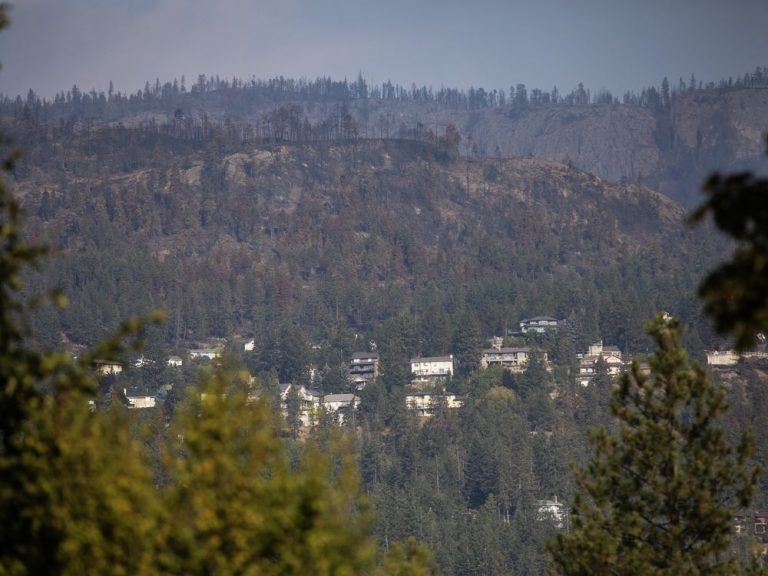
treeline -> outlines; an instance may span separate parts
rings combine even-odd
[[[84,121],[73,117],[55,127],[47,127],[38,123],[31,117],[10,121],[5,126],[7,131],[14,136],[14,142],[28,149],[63,138],[91,133],[100,141],[131,141],[152,142],[185,141],[195,150],[211,144],[221,149],[233,151],[249,144],[335,142],[384,139],[416,141],[432,146],[436,155],[446,159],[458,159],[461,137],[457,128],[451,122],[446,126],[443,134],[438,134],[420,121],[408,126],[405,122],[396,123],[391,115],[382,115],[377,125],[361,130],[347,104],[333,104],[325,117],[313,123],[302,106],[297,104],[284,104],[260,115],[256,122],[223,120],[215,120],[207,114],[190,115],[178,108],[170,119],[159,121],[153,118],[141,121],[127,129],[122,123],[102,125],[92,121]]]
[[[354,82],[321,77],[313,80],[278,77],[270,79],[231,79],[202,75],[189,87],[184,77],[161,83],[159,79],[134,93],[115,91],[111,82],[107,91],[84,91],[75,85],[71,89],[57,93],[53,100],[41,98],[31,90],[24,96],[3,95],[0,99],[0,115],[31,119],[44,125],[56,124],[71,118],[109,122],[130,115],[146,112],[161,112],[169,115],[178,109],[183,110],[192,106],[225,108],[228,116],[236,117],[247,113],[255,106],[286,103],[320,104],[338,102],[369,101],[434,104],[455,110],[476,110],[485,108],[557,105],[624,104],[653,108],[667,108],[675,95],[698,91],[726,91],[768,87],[768,67],[757,67],[754,71],[735,77],[704,83],[692,74],[687,81],[680,77],[676,83],[664,78],[660,86],[647,87],[638,92],[627,91],[621,98],[607,90],[591,91],[581,83],[569,92],[563,93],[556,86],[549,90],[538,88],[528,89],[524,83],[511,84],[508,90],[471,87],[467,89],[410,85],[406,87],[389,81],[371,86],[361,75]]]

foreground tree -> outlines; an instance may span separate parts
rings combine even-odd
[[[759,334],[768,330],[768,178],[758,178],[749,173],[740,173],[727,176],[715,174],[704,184],[704,191],[709,199],[692,214],[691,221],[698,222],[711,215],[718,228],[733,238],[737,243],[736,251],[730,260],[719,267],[706,277],[699,288],[699,294],[704,302],[707,313],[712,317],[719,332],[733,334],[737,350],[744,350],[753,346]]]
[[[748,463],[753,450],[751,435],[745,432],[737,448],[730,446],[717,420],[726,408],[724,388],[709,382],[702,368],[689,364],[679,343],[680,327],[675,320],[658,317],[648,329],[657,346],[657,353],[650,358],[651,376],[646,376],[634,365],[631,374],[625,375],[613,396],[612,413],[617,421],[617,432],[611,436],[603,427],[593,432],[591,438],[595,453],[587,466],[577,472],[576,477],[580,491],[575,498],[572,520],[572,533],[560,536],[550,549],[559,573],[570,575],[607,574],[637,575],[732,574],[739,572],[730,550],[733,511],[748,504],[755,487],[757,470]]]

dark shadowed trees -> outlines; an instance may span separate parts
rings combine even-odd
[[[744,433],[737,448],[729,445],[718,420],[726,408],[724,387],[710,383],[702,368],[690,365],[679,343],[680,327],[674,319],[658,317],[648,331],[656,342],[657,352],[650,358],[651,376],[644,376],[635,364],[631,373],[624,376],[612,402],[612,412],[617,421],[616,433],[610,434],[602,427],[591,434],[594,454],[588,464],[577,473],[578,492],[574,504],[571,534],[561,535],[550,549],[559,573],[571,575],[604,574],[733,574],[739,569],[729,549],[733,511],[748,504],[755,487],[757,471],[749,462],[753,451],[751,434]]]

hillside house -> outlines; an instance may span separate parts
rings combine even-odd
[[[454,370],[453,354],[445,356],[414,358],[410,360],[411,372],[413,378],[411,382],[414,385],[419,386],[427,384],[434,384],[453,376]]]
[[[244,351],[247,352],[253,351],[255,348],[255,341],[254,339],[250,339],[243,344]]]
[[[353,383],[357,390],[361,390],[369,383],[379,376],[379,354],[376,352],[355,352],[352,357],[348,366],[348,378]]]
[[[427,417],[432,416],[437,408],[442,405],[449,409],[453,409],[462,407],[464,403],[463,398],[454,394],[446,394],[427,392],[417,392],[415,393],[410,393],[405,396],[405,401],[407,409],[416,411],[420,416]]]
[[[596,375],[598,363],[602,360],[605,363],[607,372],[609,376],[614,377],[622,373],[625,367],[621,351],[615,346],[605,346],[601,341],[589,346],[587,354],[583,355],[577,355],[579,362],[579,370],[577,378],[577,382],[583,386],[588,386],[592,379]]]
[[[303,427],[308,427],[312,425],[315,419],[315,415],[321,404],[321,396],[318,391],[309,389],[303,385],[287,384],[280,384],[280,396],[281,410],[284,417],[288,417],[288,398],[291,391],[295,388],[299,401],[299,419]]]
[[[741,360],[768,360],[768,353],[761,351],[753,351],[740,354],[732,350],[724,351],[706,351],[706,355],[707,365],[716,368],[721,368],[735,366]]]
[[[189,355],[190,359],[202,358],[206,358],[212,360],[220,356],[221,352],[220,350],[207,348],[208,349],[193,349],[189,350]]]
[[[359,405],[360,399],[358,396],[348,393],[344,393],[340,394],[328,394],[323,397],[322,404],[324,408],[327,412],[335,415],[339,424],[343,424],[345,416],[345,413],[353,410]]]
[[[129,396],[125,387],[123,390],[123,400],[129,409],[139,409],[154,408],[156,405],[156,398],[152,396]]]
[[[98,374],[103,376],[119,374],[123,372],[123,367],[121,363],[116,361],[100,360],[95,360],[94,363],[95,368]]]
[[[493,366],[500,366],[509,371],[515,373],[521,373],[525,371],[531,351],[530,347],[502,347],[482,350],[481,367],[484,369]]]
[[[539,316],[522,320],[519,324],[521,333],[526,334],[530,332],[537,333],[544,333],[556,330],[559,325],[559,321],[553,317],[545,316]]]
[[[171,367],[175,367],[177,368],[182,366],[183,362],[182,358],[178,356],[170,356],[167,361],[167,365]]]
[[[537,521],[551,521],[557,529],[562,529],[565,527],[568,516],[567,508],[558,500],[557,495],[551,499],[537,500],[537,513],[536,517]]]

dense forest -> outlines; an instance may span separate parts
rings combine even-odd
[[[577,350],[602,337],[630,354],[647,349],[642,323],[659,309],[670,310],[690,325],[690,343],[696,351],[715,343],[694,297],[696,282],[727,246],[715,234],[686,227],[682,208],[638,184],[613,185],[569,166],[536,159],[460,159],[450,131],[433,139],[337,140],[302,143],[243,143],[229,132],[210,127],[197,138],[138,128],[113,127],[77,135],[51,128],[25,131],[17,138],[26,151],[15,172],[15,187],[23,198],[31,236],[46,241],[58,251],[35,285],[58,286],[71,296],[71,306],[59,316],[41,310],[35,324],[48,343],[90,344],[116,327],[121,319],[155,305],[169,310],[166,341],[174,347],[210,337],[250,336],[267,341],[286,326],[299,326],[308,342],[328,342],[337,334],[358,335],[366,342],[375,338],[386,320],[405,313],[414,324],[417,344],[407,351],[412,355],[448,352],[462,317],[470,315],[482,337],[510,334],[522,318],[543,314],[567,320]]]
[[[137,414],[158,437],[191,388],[206,379],[215,363],[188,360],[187,350],[215,341],[228,343],[229,362],[247,369],[248,377],[237,383],[254,395],[275,399],[283,383],[304,383],[326,393],[355,391],[345,376],[351,353],[375,348],[381,359],[381,377],[360,391],[360,406],[342,425],[351,432],[364,489],[377,512],[373,530],[382,549],[412,536],[433,550],[442,574],[543,574],[548,563],[543,544],[564,528],[557,519],[540,515],[540,500],[569,500],[574,488],[569,466],[586,458],[588,427],[612,424],[607,406],[614,381],[601,363],[589,387],[576,384],[577,354],[601,340],[642,361],[652,350],[643,323],[665,310],[685,324],[685,344],[698,359],[705,349],[726,346],[703,316],[695,288],[732,246],[709,226],[689,227],[685,209],[638,176],[611,181],[581,170],[578,163],[482,152],[487,144],[471,140],[461,123],[365,121],[361,103],[371,101],[475,111],[487,108],[510,117],[532,107],[589,111],[618,106],[639,107],[661,118],[685,99],[763,91],[763,69],[734,82],[701,88],[695,81],[629,96],[620,104],[606,96],[542,94],[516,86],[512,96],[367,86],[365,82],[235,81],[201,78],[188,90],[183,83],[149,86],[137,95],[65,93],[49,103],[32,96],[2,103],[3,129],[24,152],[9,179],[26,212],[26,238],[53,248],[44,265],[27,276],[28,297],[58,287],[70,298],[68,307],[39,306],[29,315],[39,348],[81,351],[111,333],[127,318],[162,306],[168,321],[146,332],[145,362],[137,366],[138,353],[125,354],[126,373],[101,380],[98,408],[110,405],[122,389],[163,398],[162,408]],[[457,372],[440,387],[463,398],[462,408],[440,407],[427,419],[406,408],[410,357],[454,354]],[[743,362],[734,369],[712,375],[727,382],[732,409],[727,421],[729,436],[750,425],[760,429],[768,407],[763,388],[765,366]],[[480,353],[493,335],[537,351],[521,373],[479,368]],[[323,440],[338,424],[323,416],[300,434],[283,431],[289,455],[299,453],[307,435]],[[541,314],[563,321],[556,333],[519,335],[518,321]],[[181,371],[164,365],[171,353],[185,356]],[[768,443],[758,435],[758,458],[763,462]],[[755,505],[765,507],[768,491],[762,485]]]

